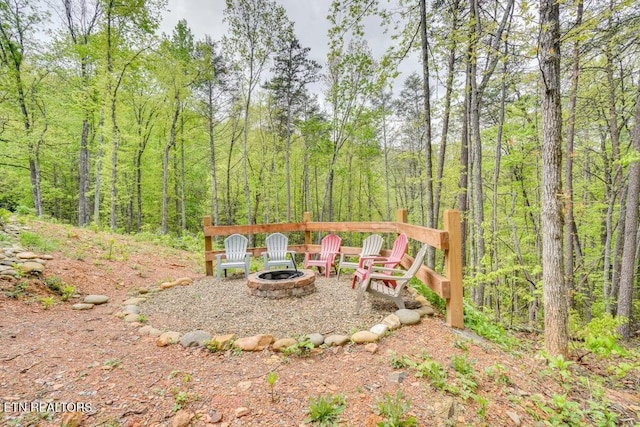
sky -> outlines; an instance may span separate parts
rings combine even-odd
[[[302,47],[310,47],[309,57],[324,66],[328,49],[328,41],[327,34],[330,26],[327,17],[332,0],[274,0],[279,4],[285,7],[290,20],[294,22],[295,33],[299,39]],[[210,35],[214,41],[220,41],[227,30],[223,20],[223,12],[225,8],[225,0],[168,0],[168,6],[169,12],[165,13],[160,27],[160,31],[170,35],[179,20],[185,19],[196,39],[201,39],[206,35]],[[379,58],[391,43],[390,36],[383,34],[381,27],[374,25],[366,25],[366,38],[375,58]],[[419,62],[410,60],[400,66],[400,71],[403,72],[402,81],[412,71],[420,71]]]
[[[329,24],[326,18],[332,0],[275,0],[286,8],[289,19],[295,23],[295,32],[300,40],[302,46],[311,48],[309,56],[320,63],[324,63],[327,51],[327,35]],[[223,12],[225,8],[225,0],[169,0],[168,7],[170,11],[164,15],[160,30],[165,33],[170,34],[177,23],[180,19],[185,19],[197,40],[201,38],[206,34],[211,36],[213,40],[219,41],[225,33],[227,27],[223,22]]]

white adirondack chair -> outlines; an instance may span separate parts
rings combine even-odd
[[[358,256],[359,258],[363,257],[367,257],[378,256],[382,247],[383,243],[383,237],[377,234],[372,234],[366,238],[363,242],[362,249]],[[336,280],[339,280],[340,274],[341,269],[357,269],[359,265],[359,261],[355,262],[346,261],[345,259],[347,255],[341,252],[337,272],[337,276]]]
[[[292,269],[295,268],[293,258],[295,255],[295,251],[288,251],[288,237],[280,233],[272,233],[265,240],[267,251],[262,253],[264,261],[264,270],[268,270],[272,267],[276,267],[285,266]],[[286,258],[289,253],[290,258]]]
[[[245,273],[245,278],[248,278],[251,253],[246,252],[248,243],[248,239],[244,236],[239,234],[234,234],[224,239],[225,253],[216,255],[217,277],[219,280],[223,269],[226,277],[227,269],[238,269],[243,268]],[[222,260],[223,256],[225,259],[224,263]]]
[[[404,309],[405,305],[401,293],[409,281],[414,277],[418,270],[423,264],[425,255],[428,247],[425,243],[417,254],[408,270],[396,269],[378,266],[372,264],[369,268],[369,272],[364,281],[359,285],[356,308],[356,314],[359,314],[362,302],[365,292],[369,292],[375,295],[385,298],[393,300],[399,309]]]

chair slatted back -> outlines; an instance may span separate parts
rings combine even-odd
[[[276,261],[281,261],[286,259],[287,252],[288,246],[288,237],[280,233],[273,233],[268,236],[265,240],[265,244],[267,249],[267,253],[270,259]]]
[[[362,251],[360,255],[363,256],[374,256],[379,254],[383,244],[383,237],[377,234],[372,234],[366,238],[363,242]]]
[[[341,244],[341,239],[338,235],[332,234],[328,234],[322,239],[321,244],[321,248],[319,258],[321,260],[325,260],[339,252]]]
[[[388,262],[383,265],[388,268],[395,268],[399,263],[406,252],[408,247],[408,239],[407,234],[401,233],[396,239],[392,248],[392,252],[388,258]]]
[[[245,236],[238,234],[233,234],[224,240],[226,259],[231,262],[243,262],[247,251],[248,240]]]

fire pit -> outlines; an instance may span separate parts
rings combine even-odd
[[[312,294],[315,290],[315,272],[308,270],[274,270],[254,273],[249,275],[247,284],[250,290],[251,295],[274,299],[290,297],[297,297]]]

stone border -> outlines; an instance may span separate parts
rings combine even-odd
[[[142,296],[127,299],[123,303],[122,310],[114,314],[134,327],[139,327],[138,332],[142,335],[156,337],[156,346],[161,347],[179,343],[185,348],[212,345],[218,350],[261,351],[268,348],[281,353],[285,348],[295,346],[299,341],[291,337],[281,338],[277,340],[271,334],[262,334],[245,337],[238,337],[234,334],[214,335],[206,331],[200,330],[192,331],[182,335],[175,331],[162,331],[150,325],[143,325],[140,321],[141,312],[138,305],[148,299]],[[412,288],[407,288],[416,302],[422,305],[416,309],[402,309],[390,314],[379,323],[366,330],[357,331],[350,336],[336,334],[325,336],[319,333],[312,333],[306,336],[315,349],[323,344],[328,347],[335,346],[342,346],[352,342],[356,344],[366,344],[365,348],[372,353],[377,352],[377,342],[389,331],[395,330],[404,325],[411,325],[419,323],[422,317],[434,315],[434,310],[427,300]],[[143,295],[172,288],[176,286],[186,286],[192,283],[193,279],[185,277],[171,282],[162,283],[157,289],[142,289],[138,292]],[[98,296],[87,296],[85,302],[90,297]]]

